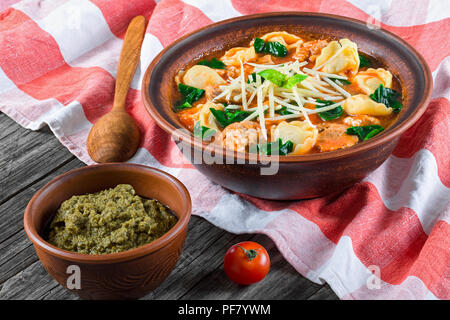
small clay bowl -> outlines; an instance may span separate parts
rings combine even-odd
[[[338,192],[360,181],[384,162],[393,151],[401,135],[417,121],[426,110],[432,91],[432,80],[431,73],[426,63],[419,53],[402,39],[388,31],[369,25],[365,22],[345,17],[330,14],[299,12],[275,12],[239,17],[211,24],[181,38],[167,47],[152,61],[143,78],[142,87],[142,99],[147,110],[161,128],[171,135],[196,168],[213,181],[233,191],[262,198],[282,200],[312,198]],[[381,61],[386,67],[401,83],[404,107],[395,123],[389,128],[373,138],[349,148],[331,152],[293,156],[282,156],[277,159],[265,157],[257,161],[255,154],[236,153],[229,155],[222,150],[213,151],[214,163],[209,156],[206,161],[199,163],[195,160],[211,151],[210,145],[195,137],[184,128],[173,111],[175,85],[174,78],[178,71],[206,54],[220,51],[243,45],[247,46],[252,39],[274,31],[285,31],[296,34],[311,34],[316,37],[335,39],[348,38],[357,44],[360,51]],[[268,166],[263,163],[268,160],[279,168],[274,175],[261,175],[261,168]]]
[[[40,261],[53,278],[57,280],[61,285],[67,288],[68,277],[75,272],[67,267],[74,265],[79,267],[81,289],[69,288],[83,299],[136,299],[145,295],[160,285],[173,269],[182,251],[186,235],[191,212],[191,201],[189,193],[185,186],[174,177],[160,170],[141,165],[122,163],[94,165],[72,170],[55,178],[38,191],[31,199],[25,211],[24,220],[24,226],[28,237],[32,241]],[[80,254],[60,249],[46,242],[43,237],[46,228],[62,202],[74,195],[79,195],[101,191],[124,183],[132,185],[139,196],[156,199],[169,207],[178,218],[176,225],[160,238],[146,245],[130,250],[118,253],[99,255]],[[69,281],[69,287],[75,283],[72,277]]]

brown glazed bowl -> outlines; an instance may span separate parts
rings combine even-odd
[[[161,128],[173,136],[178,145],[198,170],[220,185],[237,192],[268,199],[303,199],[321,196],[340,191],[360,181],[382,164],[391,153],[399,140],[400,135],[413,125],[425,111],[431,95],[432,87],[432,77],[427,64],[417,51],[397,36],[385,30],[369,26],[364,22],[344,17],[326,14],[299,12],[279,12],[244,16],[209,25],[181,38],[163,50],[152,62],[145,74],[142,85],[142,97],[147,110]],[[358,144],[350,148],[326,153],[294,156],[282,156],[277,159],[272,159],[272,164],[280,166],[276,175],[261,175],[262,161],[256,162],[256,155],[252,154],[236,153],[226,160],[224,150],[217,150],[213,153],[215,161],[204,161],[200,163],[193,162],[194,155],[210,150],[211,146],[192,136],[187,130],[179,130],[182,126],[173,110],[174,77],[179,70],[205,54],[249,43],[251,39],[269,32],[283,30],[293,33],[310,33],[331,39],[348,38],[357,43],[359,50],[383,62],[393,75],[399,79],[402,89],[404,107],[396,123],[380,134],[369,140]],[[261,157],[266,162],[268,157]]]
[[[136,299],[143,296],[160,285],[171,272],[181,254],[191,213],[191,200],[188,191],[180,181],[168,174],[156,169],[141,165],[121,163],[122,164],[103,164],[84,167],[70,171],[55,178],[38,191],[29,202],[24,215],[24,226],[28,237],[32,241],[39,259],[47,271],[63,286],[67,288],[68,277],[73,274],[73,270],[67,268],[73,264],[79,267],[81,289],[70,290],[85,299]],[[98,255],[81,254],[60,249],[50,244],[43,239],[43,232],[62,202],[74,195],[78,195],[95,192],[110,188],[123,183],[131,184],[135,189],[137,194],[144,197],[157,199],[170,208],[179,217],[176,225],[160,238],[150,243],[132,250],[112,254]]]

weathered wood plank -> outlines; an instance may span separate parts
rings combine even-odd
[[[0,112],[0,166],[1,170],[0,179],[0,204],[34,183],[68,161],[75,158],[56,138],[47,127],[37,131],[26,130],[12,120],[4,114]]]
[[[4,242],[0,244],[0,285],[38,260],[32,244],[27,238],[24,230],[21,230],[9,238]]]
[[[0,220],[0,243],[1,243],[23,228],[23,214],[27,204],[31,198],[39,189],[56,176],[69,170],[83,166],[84,164],[76,158],[72,158],[70,161],[30,186],[12,198],[0,205],[0,214],[2,218]]]
[[[330,285],[323,285],[318,291],[308,298],[310,300],[339,300],[338,296],[333,292],[329,286]]]
[[[77,295],[66,289],[60,285],[57,286],[52,289],[51,289],[44,295],[39,299],[46,300],[78,300],[80,299]]]
[[[47,272],[43,267],[40,262],[37,261],[27,268],[19,273],[9,280],[5,282],[0,292],[0,299],[7,299],[20,300],[24,299],[31,300],[40,299],[54,288],[59,285]]]

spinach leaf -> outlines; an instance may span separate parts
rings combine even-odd
[[[233,111],[227,111],[226,114],[230,122],[230,123],[243,121],[246,118],[250,115],[252,114],[252,112],[239,110],[235,110]]]
[[[369,59],[364,56],[360,54],[357,55],[359,55],[360,63],[359,67],[362,68],[371,66],[372,64],[370,60],[371,59]]]
[[[254,45],[253,45],[255,49],[256,52],[259,53],[263,52],[265,44],[265,41],[263,39],[259,38],[255,38]]]
[[[283,107],[275,111],[277,113],[282,115],[286,115],[293,114],[292,112],[288,111],[286,106],[283,106]]]
[[[200,121],[198,121],[195,123],[194,130],[194,136],[195,136],[203,140],[210,141],[212,137],[216,134],[216,130],[212,129],[213,128],[206,127],[201,125]]]
[[[285,81],[285,83],[283,85],[284,88],[290,89],[307,78],[309,76],[301,74],[296,74]]]
[[[178,86],[179,91],[182,95],[187,96],[192,93],[196,93],[196,94],[201,91],[203,94],[204,90],[202,89],[200,89],[193,87],[180,83]],[[200,98],[202,94],[199,94],[199,96]]]
[[[326,111],[317,113],[322,120],[326,121],[333,120],[338,118],[342,115],[343,111],[342,107],[341,106],[337,106],[336,108]],[[333,104],[336,102],[317,99],[315,102],[325,104],[320,106],[316,104],[316,109],[328,106]]]
[[[213,114],[219,124],[224,128],[230,124],[226,115],[226,111],[219,110],[212,108],[210,108],[211,113]]]
[[[288,54],[288,50],[287,49],[284,45],[279,42],[266,42],[262,39],[258,38],[256,38],[253,45],[257,53],[266,53],[279,57],[283,57],[287,55]]]
[[[395,113],[396,113],[400,112],[402,108],[402,104],[397,99],[400,95],[401,94],[389,88],[384,87],[381,83],[380,85],[370,96],[371,99],[377,102],[385,104],[388,107],[392,108]]]
[[[351,127],[346,130],[346,133],[350,135],[357,135],[361,140],[365,141],[371,138],[379,133],[384,130],[384,128],[378,125],[371,125],[367,126],[355,126]]]
[[[187,109],[192,107],[192,105],[188,102],[181,102],[181,104],[177,105],[175,108],[176,111],[183,109]]]
[[[220,126],[224,128],[231,124],[235,122],[239,122],[243,120],[249,116],[252,112],[238,110],[232,111],[234,110],[224,110],[226,111],[219,110],[212,108],[210,108],[211,113],[213,114]]]
[[[279,150],[279,155],[286,155],[291,152],[292,152],[293,148],[294,145],[292,141],[289,140],[282,144],[282,140],[280,139],[278,140],[279,144],[281,144]]]
[[[252,146],[249,150],[249,152],[254,153],[258,153],[264,155],[286,155],[291,152],[292,152],[293,148],[293,142],[289,140],[284,143],[283,143],[281,139],[279,139],[276,141],[264,144],[259,144]]]
[[[181,83],[177,86],[179,91],[184,97],[180,102],[178,102],[175,108],[177,110],[189,108],[191,108],[193,103],[201,98],[205,92],[205,90],[185,85]]]
[[[288,53],[288,51],[286,47],[282,44],[278,42],[266,42],[264,48],[264,52],[279,57],[283,57],[287,55]]]
[[[273,83],[278,86],[281,87],[283,86],[286,80],[286,75],[276,70],[272,69],[267,69],[258,73],[261,77],[272,82]]]
[[[207,66],[211,68],[218,69],[225,69],[225,64],[221,61],[216,58],[212,58],[212,59],[208,61],[209,60],[203,60],[197,63],[199,65],[203,65]]]

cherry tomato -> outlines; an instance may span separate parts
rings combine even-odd
[[[265,248],[256,242],[247,241],[238,243],[229,248],[224,257],[224,268],[227,275],[232,281],[242,285],[249,285],[260,281],[268,274],[270,267],[270,258]]]

